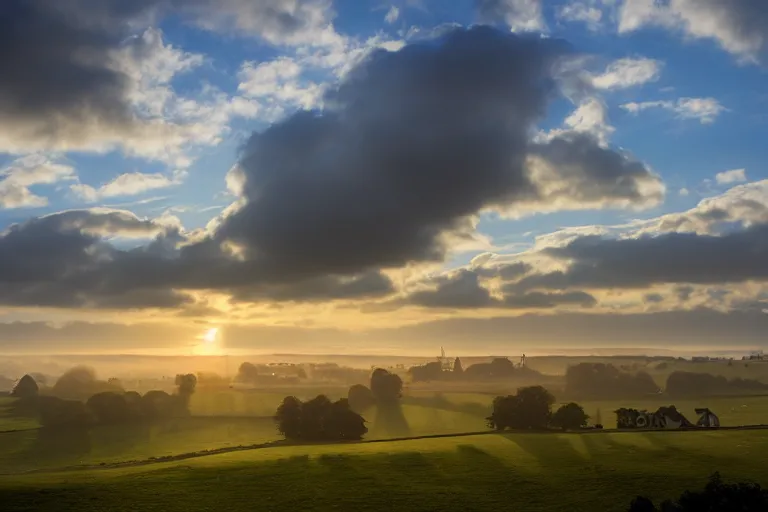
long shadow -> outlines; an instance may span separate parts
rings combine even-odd
[[[535,458],[543,468],[552,465],[579,465],[583,464],[585,456],[577,451],[574,446],[565,436],[575,436],[580,434],[555,434],[547,432],[538,433],[518,432],[498,434],[504,439],[517,445],[524,451]]]
[[[375,418],[371,432],[371,437],[390,437],[394,438],[401,437],[406,437],[411,435],[411,431],[402,409],[402,406],[399,402],[390,404],[378,404]]]

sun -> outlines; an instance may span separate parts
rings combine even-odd
[[[195,347],[195,351],[196,355],[221,355],[221,350],[219,342],[219,328],[213,327],[208,330],[198,338],[201,341]]]

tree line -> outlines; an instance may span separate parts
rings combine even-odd
[[[453,380],[482,381],[516,378],[527,378],[541,376],[539,372],[523,366],[517,366],[507,358],[503,357],[495,358],[489,362],[477,363],[469,366],[465,369],[459,357],[456,357],[451,370],[446,370],[440,361],[436,361],[411,367],[408,371],[411,380],[415,382],[423,382]]]
[[[40,389],[33,377],[26,375],[20,379],[12,391],[11,395],[20,399],[14,406],[14,412],[23,415],[36,415],[43,427],[82,427],[101,424],[114,424],[189,415],[189,401],[197,386],[197,377],[193,374],[180,374],[175,377],[176,392],[172,394],[159,390],[148,391],[143,395],[135,391],[125,391],[115,383],[110,384],[109,390],[95,392],[84,401],[57,396],[40,394]],[[81,396],[84,390],[103,388],[92,370],[84,367],[76,367],[63,374],[52,389],[66,396]]]
[[[640,398],[661,393],[661,389],[650,374],[644,371],[632,372],[621,370],[610,364],[600,363],[581,363],[567,367],[565,378],[565,393],[570,396],[597,398]],[[668,395],[681,396],[707,396],[768,391],[768,385],[755,380],[738,378],[728,379],[724,377],[707,373],[698,373],[682,371],[674,371],[667,377],[665,391]]]

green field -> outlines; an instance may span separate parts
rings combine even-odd
[[[144,459],[229,447],[259,444],[280,439],[273,422],[270,418],[226,417],[192,417],[167,420],[153,424],[136,424],[93,427],[87,430],[63,431],[40,429],[0,433],[0,473],[13,473],[37,469],[46,469]],[[396,424],[392,429],[392,421],[386,414],[382,416],[375,407],[365,413],[370,431],[366,438],[373,439],[482,431],[486,429],[483,418],[457,412],[417,406],[402,406],[405,429]]]
[[[276,447],[132,467],[21,475],[0,478],[0,500],[4,511],[105,510],[229,510],[431,510],[618,511],[625,510],[631,498],[640,492],[655,499],[673,497],[686,488],[701,488],[709,474],[718,469],[727,480],[744,479],[768,482],[768,468],[762,462],[768,455],[768,431],[721,431],[717,432],[687,432],[485,435],[360,444]]]
[[[597,400],[578,401],[588,415],[595,416],[598,409],[601,411],[603,425],[607,428],[615,428],[615,416],[612,412],[621,407],[628,407],[640,409],[655,410],[662,406],[675,405],[679,411],[691,421],[695,423],[698,418],[695,413],[696,408],[706,407],[716,413],[720,419],[723,426],[736,426],[768,424],[768,396],[748,396],[720,397],[696,399],[677,399],[661,396],[651,399]],[[459,408],[468,405],[484,405],[490,414],[494,394],[469,393],[440,393],[440,399],[453,403]],[[432,393],[423,392],[418,395],[423,397],[436,396]],[[563,404],[559,403],[554,405],[554,409]]]

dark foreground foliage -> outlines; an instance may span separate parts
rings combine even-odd
[[[720,474],[716,472],[711,476],[703,491],[686,491],[675,501],[666,500],[657,508],[649,498],[637,496],[630,505],[629,512],[763,512],[768,511],[768,490],[762,488],[759,484],[747,482],[728,484],[723,482]]]
[[[362,417],[351,409],[347,399],[341,399],[333,403],[325,395],[320,395],[313,399],[304,402],[293,396],[286,397],[278,408],[275,417],[278,431],[288,439],[306,441],[333,441],[360,440],[368,430]]]

